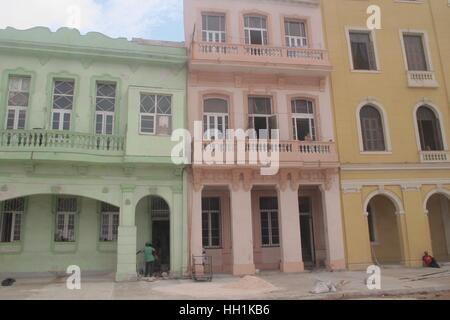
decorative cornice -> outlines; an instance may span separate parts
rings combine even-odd
[[[103,34],[96,32],[90,32],[85,35],[81,35],[77,29],[61,28],[54,32],[47,28],[43,27],[37,27],[26,30],[19,30],[9,27],[0,31],[0,50],[19,50],[23,53],[29,53],[39,57],[50,56],[61,56],[68,55],[81,57],[89,59],[93,58],[105,60],[109,59],[126,61],[134,63],[138,62],[175,63],[183,64],[187,62],[187,55],[186,50],[183,46],[168,45],[168,42],[147,42],[140,40],[130,41],[125,38],[111,38]]]

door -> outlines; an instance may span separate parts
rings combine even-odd
[[[300,224],[301,237],[301,241],[303,261],[306,266],[311,266],[311,267],[315,265],[315,252],[314,241],[313,218],[312,212],[311,197],[300,197],[299,200]]]
[[[152,240],[154,246],[156,250],[156,253],[159,259],[157,265],[160,266],[162,272],[166,272],[170,271],[170,221],[153,221]]]

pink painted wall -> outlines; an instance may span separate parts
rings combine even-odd
[[[317,49],[325,49],[321,16],[321,12],[317,1],[312,0],[303,2],[317,3],[314,5],[305,5],[294,1],[240,0],[228,0],[224,1],[212,0],[184,0],[185,33],[185,37],[187,45],[191,44],[194,27],[196,28],[196,40],[201,40],[201,32],[202,26],[201,13],[206,12],[225,13],[226,19],[227,42],[237,44],[246,42],[243,36],[243,15],[249,13],[261,14],[268,17],[268,28],[269,46],[285,47],[284,30],[284,17],[306,20],[309,32],[309,47]]]

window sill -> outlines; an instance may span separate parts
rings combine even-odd
[[[360,151],[360,154],[363,155],[370,155],[368,156],[375,155],[391,155],[394,153],[391,151],[372,151],[374,152],[368,151]]]
[[[350,72],[353,73],[370,74],[380,74],[383,72],[380,70],[358,70],[350,69]]]
[[[22,250],[22,242],[2,242],[4,243],[0,243],[0,253],[3,254],[13,254],[20,253]]]
[[[223,247],[204,247],[205,250],[223,250]]]
[[[280,245],[262,245],[261,247],[262,249],[267,248],[280,248]]]
[[[59,242],[53,241],[53,251],[56,253],[75,253],[77,250],[78,245],[77,242]]]
[[[117,241],[99,241],[97,246],[97,250],[100,252],[108,253],[117,252]]]

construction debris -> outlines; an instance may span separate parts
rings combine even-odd
[[[315,294],[322,294],[327,293],[336,292],[342,289],[345,285],[349,283],[348,281],[343,281],[343,280],[336,284],[332,282],[326,282],[319,280],[317,280],[313,288],[310,292],[310,293]]]

